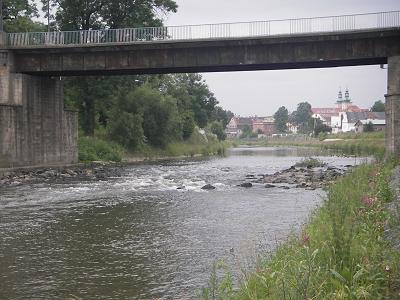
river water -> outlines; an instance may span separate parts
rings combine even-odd
[[[222,258],[236,276],[240,276],[240,269],[249,267],[259,253],[272,248],[304,223],[312,210],[322,202],[325,193],[321,190],[309,191],[301,189],[282,190],[278,188],[266,189],[260,184],[248,189],[237,187],[248,174],[270,174],[289,167],[306,156],[315,155],[314,150],[295,148],[237,148],[229,151],[227,157],[206,159],[173,161],[124,167],[122,177],[93,182],[73,182],[61,184],[45,183],[0,189],[0,299],[194,299],[199,289],[207,284],[213,263]],[[334,166],[341,166],[358,163],[354,158],[324,156],[320,158]],[[209,183],[215,186],[215,190],[205,191],[200,188]]]

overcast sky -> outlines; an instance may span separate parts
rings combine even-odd
[[[340,86],[343,90],[348,87],[354,103],[362,107],[370,108],[376,100],[383,99],[386,91],[387,70],[383,70],[378,66],[363,66],[361,67],[350,67],[300,70],[262,71],[219,73],[204,73],[203,75],[212,90],[223,107],[243,116],[252,115],[272,115],[280,106],[284,105],[290,110],[294,110],[297,104],[302,101],[308,101],[315,107],[328,107],[333,106]],[[164,23],[168,25],[178,25],[212,23],[264,20],[363,13],[400,10],[400,0],[252,0],[242,1],[222,0],[176,0],[179,6],[177,13],[169,16]]]

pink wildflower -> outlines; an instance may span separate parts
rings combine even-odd
[[[304,234],[302,240],[303,244],[305,245],[309,245],[310,241],[310,236],[308,234]]]
[[[377,199],[377,198],[369,196],[364,196],[361,200],[362,203],[368,207],[371,207],[376,203]]]

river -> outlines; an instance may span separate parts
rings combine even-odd
[[[298,148],[236,148],[228,151],[228,155],[223,158],[193,159],[127,166],[123,168],[122,177],[110,178],[95,182],[44,183],[4,188],[0,190],[0,299],[194,299],[199,289],[207,284],[213,263],[222,258],[238,278],[241,268],[249,268],[258,254],[273,247],[287,236],[291,230],[299,229],[314,208],[321,204],[324,194],[322,190],[308,191],[301,189],[282,190],[278,188],[266,189],[260,184],[248,189],[236,186],[249,174],[270,174],[289,167],[306,156],[315,155],[314,150]],[[353,158],[322,156],[321,159],[336,167],[360,162]],[[205,191],[200,188],[209,183],[215,186],[215,190]]]

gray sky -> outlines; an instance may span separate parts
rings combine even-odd
[[[349,88],[351,97],[354,103],[362,107],[369,108],[376,100],[383,99],[386,91],[387,70],[383,70],[378,66],[363,66],[361,67],[351,67],[301,70],[263,71],[218,73],[204,73],[204,77],[222,106],[240,115],[272,115],[280,106],[284,105],[290,110],[294,110],[297,104],[302,101],[308,101],[315,107],[328,107],[333,105],[336,99],[339,87]],[[166,20],[166,25],[180,25],[247,21],[308,17],[400,10],[400,0],[394,0],[252,0],[242,1],[222,0],[176,0],[179,6],[178,13],[169,16]]]

